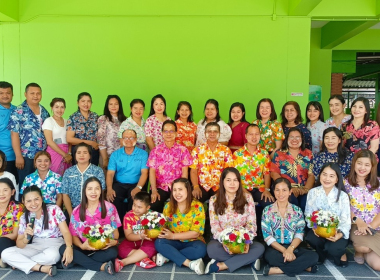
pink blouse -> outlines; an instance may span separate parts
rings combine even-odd
[[[151,115],[146,121],[144,129],[145,131],[146,137],[152,137],[154,142],[155,146],[157,146],[163,142],[162,128],[163,122],[160,121],[156,116],[157,115]],[[170,120],[170,118],[166,116],[166,120]]]

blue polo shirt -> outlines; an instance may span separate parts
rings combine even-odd
[[[128,184],[135,184],[139,181],[141,174],[141,169],[148,169],[147,164],[148,156],[147,152],[135,146],[133,153],[130,155],[126,154],[124,147],[112,152],[109,162],[108,166],[108,170],[115,171],[115,176],[117,181],[121,183]]]
[[[15,154],[12,147],[11,138],[11,131],[7,129],[8,124],[10,116],[11,113],[14,108],[17,108],[15,106],[11,104],[10,109],[6,108],[1,105],[0,106],[0,150],[4,152],[8,161],[15,161]]]

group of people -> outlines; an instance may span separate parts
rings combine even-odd
[[[41,271],[53,276],[57,273],[55,264],[60,262],[64,269],[76,263],[86,268],[111,274],[120,271],[124,266],[135,263],[146,268],[162,265],[170,259],[179,266],[187,266],[198,274],[227,270],[231,272],[244,265],[251,264],[254,269],[259,269],[259,260],[263,255],[268,265],[264,267],[264,275],[283,273],[293,276],[303,270],[317,272],[317,263],[323,263],[329,253],[333,256],[335,264],[344,267],[348,264],[345,252],[349,239],[353,240],[356,262],[362,264],[366,261],[372,268],[379,270],[380,256],[380,198],[377,168],[380,131],[377,122],[370,119],[370,107],[367,99],[359,97],[352,102],[350,115],[344,114],[345,102],[341,95],[330,96],[329,104],[332,117],[325,122],[321,103],[313,101],[307,105],[305,124],[297,101],[287,101],[282,108],[280,123],[277,118],[272,100],[266,98],[259,101],[256,111],[256,120],[251,123],[246,122],[244,104],[236,102],[231,105],[228,124],[220,118],[218,101],[208,99],[204,108],[204,118],[194,124],[191,103],[184,101],[179,102],[173,121],[166,114],[166,100],[161,94],[152,97],[149,118],[144,119],[145,102],[139,98],[130,102],[131,115],[127,118],[124,113],[121,98],[116,95],[108,95],[102,117],[91,111],[92,97],[88,92],[79,93],[77,101],[78,109],[67,121],[63,118],[66,104],[64,98],[55,98],[50,102],[52,117],[40,103],[43,91],[37,83],[27,84],[25,92],[25,101],[17,107],[12,105],[13,89],[10,83],[0,81],[0,112],[3,117],[0,122],[0,138],[12,141],[0,141],[0,211],[3,226],[0,241],[1,265],[7,264],[26,272]],[[230,254],[220,240],[220,232],[227,227],[243,227],[254,236],[262,234],[267,248],[258,242],[253,242],[244,254]],[[305,218],[317,210],[329,210],[339,216],[338,234],[327,239],[317,236],[313,230],[305,230],[305,225],[311,228]],[[164,214],[168,219],[167,229],[163,230],[156,240],[149,239],[138,222],[139,218],[149,211],[156,211]],[[104,250],[95,250],[83,235],[86,227],[95,224],[113,226],[113,236]],[[203,234],[206,228],[211,228],[212,239],[206,246]],[[307,242],[316,252],[299,248],[305,236]],[[212,259],[206,266],[202,261],[206,254]],[[118,247],[119,236],[125,238]],[[35,221],[31,229],[31,213]],[[207,202],[209,211],[204,210]],[[149,183],[150,192],[146,192]]]

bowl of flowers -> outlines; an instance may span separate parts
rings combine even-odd
[[[229,227],[229,228],[224,229],[221,233],[219,237],[219,241],[222,243],[224,248],[228,253],[233,254],[238,254],[247,253],[249,249],[249,245],[252,244],[252,241],[254,237],[253,233],[249,231],[242,227],[238,228]]]
[[[157,238],[160,233],[165,226],[167,221],[166,217],[162,214],[155,211],[151,211],[141,216],[137,224],[141,225],[141,228],[145,230],[145,234],[146,234],[148,238],[154,239]]]
[[[105,225],[100,225],[98,224],[94,226],[89,226],[85,227],[85,228],[82,235],[87,238],[89,245],[94,248],[99,250],[102,249],[107,246],[107,243],[109,243],[111,237],[114,230],[109,224]]]
[[[335,236],[337,227],[338,227],[339,221],[338,216],[335,214],[329,211],[321,210],[317,210],[319,211],[314,211],[311,215],[307,216],[307,221],[308,219],[312,227],[317,235],[324,238],[328,238],[334,236]]]

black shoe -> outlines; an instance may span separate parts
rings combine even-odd
[[[313,274],[317,272],[319,269],[318,265],[315,265],[311,267],[311,269],[310,273],[314,273]]]
[[[343,268],[346,268],[348,265],[348,260],[344,261],[340,260],[340,262],[339,266]]]
[[[268,264],[264,266],[263,271],[263,276],[268,276],[268,275],[270,268],[269,264]]]

